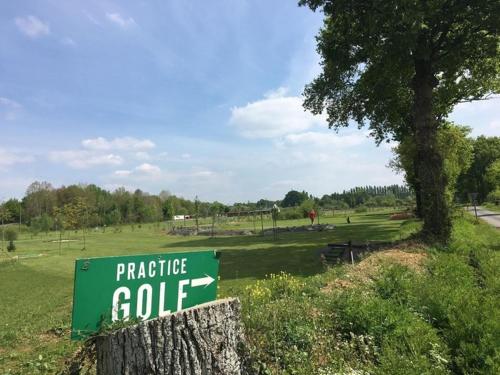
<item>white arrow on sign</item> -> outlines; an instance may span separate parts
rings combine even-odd
[[[206,287],[216,280],[210,276],[205,274],[206,277],[196,279],[192,279],[191,282],[191,287],[205,286]]]

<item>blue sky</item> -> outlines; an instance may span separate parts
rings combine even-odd
[[[320,71],[313,38],[321,25],[321,15],[297,6],[294,0],[199,0],[99,1],[22,0],[0,2],[0,199],[22,195],[33,180],[46,180],[56,186],[77,183],[95,183],[111,190],[120,186],[157,193],[164,189],[191,199],[197,194],[202,200],[218,200],[226,203],[264,198],[279,199],[290,189],[304,189],[318,196],[358,185],[402,183],[402,178],[386,167],[391,155],[389,146],[376,147],[363,130],[349,129],[337,134],[328,130],[323,118],[302,111],[300,95],[304,85]],[[454,120],[474,127],[473,134],[500,135],[500,113],[497,100],[460,105],[450,117]]]

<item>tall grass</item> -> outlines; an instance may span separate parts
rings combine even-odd
[[[497,250],[500,244],[498,231],[488,226],[475,223],[466,217],[455,220],[452,243],[446,248],[428,249],[428,256],[422,271],[416,272],[401,265],[385,265],[372,283],[359,283],[344,287],[321,289],[339,276],[343,269],[330,270],[323,275],[298,280],[288,275],[276,276],[248,287],[244,299],[245,319],[256,371],[261,374],[494,374],[500,373],[500,327],[499,280],[497,276],[500,264]]]

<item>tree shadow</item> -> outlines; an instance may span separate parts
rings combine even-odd
[[[354,243],[365,243],[369,241],[389,241],[397,238],[399,231],[399,223],[364,222],[339,225],[333,231],[311,232],[289,232],[279,233],[277,241],[271,236],[251,235],[247,236],[205,237],[180,239],[174,243],[164,245],[165,248],[194,249],[213,249],[220,252],[220,275],[222,280],[231,280],[245,278],[254,278],[261,279],[272,273],[278,273],[282,271],[298,276],[311,276],[324,270],[318,252],[329,243],[336,242],[346,242],[350,240]]]

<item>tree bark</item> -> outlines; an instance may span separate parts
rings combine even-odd
[[[417,183],[420,184],[420,201],[422,217],[424,221],[423,232],[425,240],[448,243],[451,233],[451,219],[448,204],[445,193],[447,182],[442,155],[438,148],[437,139],[438,124],[433,114],[433,90],[436,80],[432,72],[432,67],[430,62],[426,60],[416,60],[415,67],[414,87],[415,135],[418,163]]]
[[[422,211],[421,190],[421,185],[418,177],[419,159],[416,154],[414,157],[413,164],[414,173],[415,179],[414,185],[413,187],[415,191],[416,205],[416,215],[418,218],[422,218]]]
[[[247,370],[243,327],[240,321],[241,304],[238,299],[226,299],[202,305],[163,317],[137,324],[98,338],[96,342],[97,360],[97,375],[128,374],[144,375],[148,374],[188,375],[241,375],[250,374]]]

